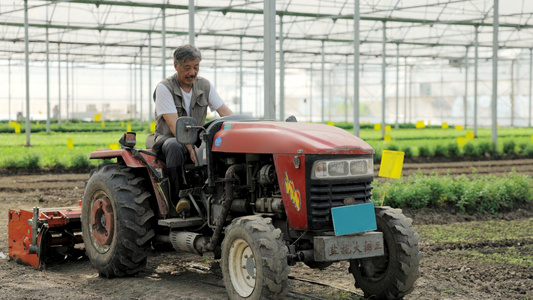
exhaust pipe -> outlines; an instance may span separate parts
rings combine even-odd
[[[196,249],[202,249],[201,245],[205,245],[206,241],[206,237],[198,233],[174,231],[169,234],[170,241],[172,245],[176,251],[183,251],[200,255],[202,255],[202,253]]]

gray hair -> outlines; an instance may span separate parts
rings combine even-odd
[[[179,65],[187,60],[194,60],[199,59],[201,62],[201,54],[200,50],[193,45],[189,44],[185,44],[187,45],[180,46],[175,50],[173,55],[174,57],[174,61]]]

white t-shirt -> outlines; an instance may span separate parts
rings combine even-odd
[[[156,101],[155,106],[156,115],[159,116],[163,114],[174,113],[178,113],[175,105],[173,96],[167,87],[160,82],[156,88]],[[215,111],[225,103],[223,101],[216,91],[213,85],[210,82],[210,91],[208,97],[208,105],[211,111]],[[188,94],[180,87],[186,112],[190,117],[190,106],[192,95],[192,89]]]

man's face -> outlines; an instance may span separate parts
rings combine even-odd
[[[191,86],[194,82],[196,78],[199,71],[199,66],[200,60],[196,59],[194,60],[187,60],[183,61],[179,66],[177,62],[174,62],[174,66],[177,72],[177,79],[179,84],[183,86]]]

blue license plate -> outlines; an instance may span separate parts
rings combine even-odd
[[[375,230],[377,229],[374,207],[374,203],[366,203],[364,204],[352,205],[333,208],[331,210],[335,234],[338,236]]]

